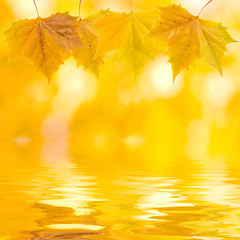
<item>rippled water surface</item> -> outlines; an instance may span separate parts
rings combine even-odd
[[[19,240],[32,239],[36,240],[51,239],[118,239],[123,240],[160,239],[240,239],[240,178],[238,158],[231,158],[218,152],[211,154],[203,151],[171,148],[165,148],[159,143],[151,144],[133,148],[123,145],[110,154],[99,151],[89,151],[61,142],[33,144],[2,143],[0,153],[2,157],[0,164],[0,240]]]

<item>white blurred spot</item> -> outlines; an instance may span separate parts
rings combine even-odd
[[[98,85],[97,80],[93,75],[86,72],[80,68],[76,68],[76,64],[73,60],[68,60],[63,67],[62,65],[58,73],[57,78],[58,92],[56,96],[53,101],[52,106],[54,112],[59,112],[57,111],[63,112],[70,117],[74,114],[78,107],[85,102],[90,101],[96,94]]]
[[[166,59],[162,59],[160,60],[155,63],[148,66],[143,75],[142,81],[140,82],[141,90],[144,96],[149,100],[153,100],[160,97],[163,98],[170,98],[175,96],[179,94],[183,87],[183,80],[181,76],[180,77],[179,75],[173,84],[171,65],[167,63]]]
[[[209,1],[207,0],[193,0],[195,1],[191,0],[179,0],[179,3],[185,8],[191,11],[193,15],[194,14],[197,15],[205,4]]]
[[[179,3],[192,14],[196,16],[197,15],[198,15],[201,10],[205,5],[206,4],[207,4],[209,0],[179,0]],[[209,12],[209,8],[211,8],[211,5],[214,3],[212,3],[207,7],[208,9],[208,11],[203,11],[201,15],[203,15],[208,12]]]
[[[32,0],[23,0],[19,1],[13,0],[7,0],[8,4],[10,5],[13,12],[16,18],[20,18],[21,19],[26,18],[30,19],[31,18],[37,18],[37,15],[34,4]],[[49,0],[44,0],[38,1],[36,0],[37,8],[38,6],[39,15],[42,17],[48,17],[53,11],[53,1]]]
[[[126,137],[128,138],[123,139],[123,141],[127,146],[131,147],[135,147],[143,144],[145,140],[144,137],[143,137],[139,135],[132,135],[130,136]]]
[[[88,230],[97,231],[102,229],[105,227],[93,225],[79,224],[55,224],[53,225],[48,225],[47,228],[52,229],[79,229]]]
[[[223,77],[213,74],[207,78],[205,88],[205,96],[208,101],[213,105],[219,107],[223,107],[223,108],[227,106],[234,95],[235,93],[235,88],[234,84],[231,79],[225,76]]]

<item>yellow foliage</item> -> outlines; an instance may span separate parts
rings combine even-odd
[[[14,58],[18,57],[22,58],[27,58],[33,62],[35,66],[43,72],[50,81],[52,75],[58,68],[60,64],[63,64],[63,62],[66,57],[66,51],[75,48],[77,48],[82,45],[78,37],[76,32],[77,24],[76,18],[71,16],[66,13],[57,13],[45,19],[39,17],[33,20],[24,19],[26,20],[21,20],[13,25],[7,32],[8,41]]]
[[[194,60],[201,57],[209,64],[217,68],[222,75],[222,70],[221,66],[222,62],[222,58],[226,50],[226,44],[235,42],[226,30],[220,23],[216,23],[212,21],[208,21],[200,19],[199,16],[194,16],[180,5],[171,5],[166,7],[159,7],[160,15],[159,19],[151,31],[151,35],[156,37],[162,40],[167,41],[168,45],[167,54],[169,57],[169,61],[172,65],[173,75],[173,81],[183,69],[187,68],[194,63]]]
[[[5,35],[0,36],[0,70],[1,74],[0,103],[0,135],[1,143],[0,180],[1,184],[0,213],[0,239],[77,239],[88,238],[102,240],[122,239],[127,240],[160,240],[204,238],[222,239],[227,237],[240,240],[239,227],[240,220],[239,209],[240,166],[239,159],[240,113],[239,109],[240,93],[239,77],[240,51],[238,44],[231,44],[228,55],[221,64],[224,69],[223,77],[210,67],[197,60],[197,68],[187,71],[173,84],[171,78],[171,66],[166,62],[167,57],[156,57],[156,62],[150,61],[158,52],[158,47],[162,48],[162,40],[149,38],[149,30],[159,15],[159,11],[153,11],[153,16],[144,10],[153,8],[160,2],[156,0],[140,1],[133,1],[133,9],[137,9],[138,13],[112,13],[102,14],[103,10],[78,21],[75,17],[77,41],[82,43],[81,47],[67,49],[58,48],[55,57],[62,62],[69,54],[76,58],[67,60],[64,65],[60,66],[50,86],[41,72],[36,72],[27,61],[19,61],[5,67],[9,55]],[[94,29],[93,24],[107,18],[108,14],[118,15],[124,21],[117,30],[125,32],[118,46],[104,59],[105,63],[101,65],[101,82],[93,74],[76,67],[76,62],[91,71],[97,73],[106,51],[98,58],[96,54],[101,28]],[[168,52],[174,41],[181,41],[184,45],[189,38],[199,48],[191,49],[212,64],[211,54],[208,42],[213,43],[210,37],[220,35],[223,28],[210,22],[198,19],[198,32],[189,37],[189,27],[180,30],[177,36],[167,32],[163,39],[168,43]],[[32,1],[0,0],[0,29],[2,33],[18,18],[31,18],[25,13],[35,14]],[[207,19],[219,19],[231,29],[233,36],[239,36],[239,2],[220,0],[209,9]],[[33,61],[40,61],[41,55],[36,59],[25,51],[29,46],[34,51],[39,51],[39,30],[48,35],[47,39],[53,37],[49,44],[59,46],[56,38],[45,29],[46,19],[22,21],[36,27],[35,35],[36,43],[34,47],[21,40],[22,44],[16,45],[20,36],[13,35],[24,31],[12,28],[13,53],[29,59],[35,66],[40,67]],[[54,12],[63,9],[77,15],[77,0],[37,1],[41,16],[49,16],[49,12]],[[128,11],[129,1],[84,0],[83,16],[113,3],[116,11]],[[133,61],[147,63],[145,69],[140,63],[138,71],[144,70],[138,81],[130,77],[129,70],[117,59],[119,54],[122,61],[134,70]],[[199,12],[202,0],[182,0],[188,10]],[[177,53],[184,47],[177,46],[170,51]],[[161,5],[170,4],[170,0],[161,0]],[[115,43],[115,39],[110,39],[108,47]],[[133,39],[142,44],[133,45]],[[151,54],[142,51],[150,48]],[[204,31],[208,33],[206,40],[203,35]],[[57,24],[52,27],[56,33]],[[175,18],[171,14],[170,23]],[[109,24],[115,25],[112,18]],[[125,58],[130,52],[131,58]],[[185,61],[182,55],[179,60]],[[70,34],[70,28],[65,33]],[[151,44],[145,46],[142,42]],[[73,54],[79,53],[78,58]]]
[[[92,24],[99,18],[105,14],[109,12],[109,10],[101,10],[97,12],[84,19],[79,19],[78,24],[77,33],[80,40],[84,45],[82,47],[74,49],[73,52],[74,58],[75,58],[77,62],[77,66],[83,65],[85,69],[90,69],[98,78],[99,74],[100,66],[103,62],[103,55],[101,56],[95,57],[96,52],[98,44],[98,37],[97,35],[92,28]]]
[[[97,51],[96,56],[99,56],[117,49],[118,51],[119,57],[134,73],[136,77],[145,64],[146,64],[147,60],[154,60],[154,52],[156,47],[154,41],[147,36],[153,23],[157,18],[158,15],[156,11],[144,11],[146,12],[132,13],[119,13],[115,12],[106,14],[95,23],[93,27],[99,30],[99,43]]]

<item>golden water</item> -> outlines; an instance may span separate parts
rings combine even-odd
[[[192,150],[186,146],[178,148],[172,147],[164,148],[162,143],[146,144],[141,147],[121,146],[114,152],[79,150],[79,148],[61,140],[57,142],[33,144],[2,143],[0,152],[1,156],[0,169],[0,240],[22,240],[29,239],[33,240],[56,239],[111,239],[130,240],[153,239],[181,239],[240,239],[240,179],[238,159],[216,152],[211,154],[198,149]]]

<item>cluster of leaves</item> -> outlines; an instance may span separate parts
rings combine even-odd
[[[11,28],[6,32],[11,51],[12,51],[14,58],[27,58],[50,80],[52,75],[65,60],[70,57],[74,57],[78,65],[90,70],[97,76],[99,76],[100,67],[106,54],[114,50],[118,51],[119,59],[134,72],[137,77],[148,60],[154,60],[154,56],[163,51],[169,56],[169,61],[172,66],[174,80],[181,71],[193,64],[196,58],[203,58],[209,64],[217,68],[222,74],[221,64],[224,53],[227,50],[226,45],[235,41],[221,24],[201,19],[197,16],[192,15],[180,5],[170,5],[166,7],[160,7],[156,10],[150,11],[123,13],[113,12],[108,9],[99,11],[84,19],[71,16],[67,13],[57,13],[47,18],[38,17],[32,20],[26,19],[13,24]]]

